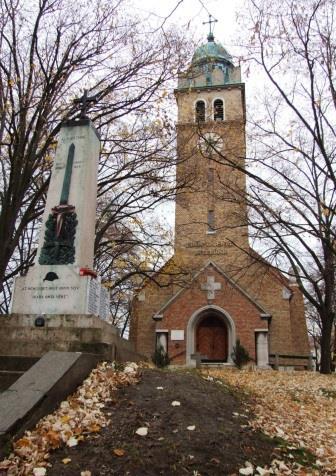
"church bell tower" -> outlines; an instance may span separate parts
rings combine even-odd
[[[175,253],[155,276],[155,280],[148,280],[134,298],[130,335],[138,351],[150,357],[155,349],[166,353],[174,365],[198,366],[211,364],[231,365],[235,343],[238,338],[259,368],[279,365],[275,354],[280,355],[282,364],[291,368],[307,366],[308,345],[302,294],[275,267],[270,265],[249,247],[247,219],[247,195],[245,175],[245,90],[241,78],[240,68],[234,65],[232,58],[223,46],[216,42],[211,28],[213,21],[210,17],[210,31],[205,44],[197,48],[186,71],[180,75],[175,95],[178,107],[177,144],[175,235]]]
[[[210,30],[206,43],[196,49],[189,67],[179,78],[178,86],[175,92],[178,108],[177,137],[178,162],[177,169],[177,185],[175,227],[175,253],[185,258],[188,263],[191,259],[198,264],[213,258],[222,265],[230,266],[230,262],[237,260],[237,253],[241,256],[243,250],[248,249],[248,236],[246,220],[246,186],[244,173],[232,166],[244,167],[245,145],[245,90],[241,78],[240,67],[234,66],[232,58],[223,46],[215,41],[210,22]]]

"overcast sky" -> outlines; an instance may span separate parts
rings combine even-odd
[[[246,55],[246,50],[239,45],[243,42],[246,42],[247,32],[241,32],[242,26],[237,22],[237,14],[244,14],[248,3],[246,0],[129,0],[133,6],[135,14],[151,20],[152,24],[156,25],[160,24],[169,16],[167,23],[172,23],[177,26],[188,29],[195,41],[206,42],[206,38],[209,30],[209,24],[203,25],[203,22],[207,22],[209,17],[209,13],[218,20],[214,30],[215,40],[223,45],[233,57],[235,65],[239,65],[237,57]],[[248,111],[255,103],[255,99],[264,89],[264,79],[253,63],[248,63],[241,63],[242,69],[242,80],[245,84],[246,88],[246,98]]]
[[[163,19],[171,14],[168,21],[185,28],[189,28],[202,38],[206,39],[209,25],[203,25],[202,23],[208,20],[208,14],[211,13],[218,21],[215,26],[214,32],[217,41],[221,42],[233,55],[235,52],[235,37],[237,37],[238,29],[236,21],[236,15],[239,10],[243,8],[244,0],[146,0],[133,0],[132,2],[136,11],[140,16],[145,15],[151,15],[154,22],[154,18]],[[176,11],[172,10],[177,6]]]
[[[237,47],[239,28],[236,19],[237,13],[243,6],[245,0],[130,0],[134,7],[135,14],[145,18],[150,19],[153,25],[161,24],[168,15],[169,17],[167,22],[183,28],[189,29],[192,35],[196,40],[205,41],[209,30],[209,26],[202,23],[208,21],[209,13],[218,20],[214,29],[215,40],[219,42],[233,55],[238,55],[241,49]],[[159,207],[156,211],[162,219],[164,216],[165,226],[167,222],[173,227],[174,217],[173,204],[171,203]]]

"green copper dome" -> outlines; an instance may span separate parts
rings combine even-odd
[[[205,44],[197,48],[192,58],[192,64],[197,65],[195,64],[216,63],[228,63],[232,66],[232,57],[221,44],[214,41],[214,37],[211,32],[208,36],[208,42]]]
[[[226,86],[232,84],[237,84],[241,83],[241,77],[240,66],[235,67],[231,56],[221,44],[215,42],[213,34],[211,30],[207,38],[207,42],[196,49],[192,58],[192,62],[187,69],[179,74],[177,90],[186,90]]]

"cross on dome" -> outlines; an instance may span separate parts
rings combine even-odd
[[[211,26],[214,25],[217,21],[218,23],[218,20],[214,18],[210,13],[209,15],[209,19],[207,22],[203,22],[203,25],[209,24],[209,33],[207,37],[208,41],[214,41],[214,37],[213,32],[214,28]]]

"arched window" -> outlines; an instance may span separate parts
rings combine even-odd
[[[205,102],[202,100],[200,100],[196,102],[196,113],[195,118],[196,116],[196,122],[204,122],[205,120]]]
[[[220,99],[216,99],[214,102],[214,120],[217,121],[223,121],[224,117],[224,112],[223,101]]]

